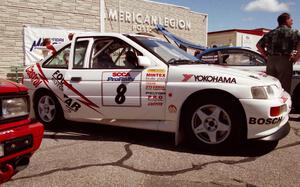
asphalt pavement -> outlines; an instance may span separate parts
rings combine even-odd
[[[291,130],[287,137],[281,140],[274,150],[269,144],[263,144],[259,142],[250,142],[239,149],[220,152],[201,151],[185,145],[174,146],[174,134],[115,127],[101,125],[69,122],[57,131],[46,131],[41,147],[32,158],[29,167],[14,176],[12,180],[2,186],[26,187],[66,186],[143,186],[147,187],[158,186],[186,187],[203,186],[209,187],[222,186],[244,186],[248,187],[259,186],[300,186],[300,115],[292,114],[290,118]]]

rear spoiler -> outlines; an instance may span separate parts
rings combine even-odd
[[[158,23],[155,27],[155,28],[157,32],[162,34],[170,44],[170,39],[180,48],[186,51],[187,49],[188,48],[196,50],[200,50],[202,51],[206,49],[206,47],[199,45],[197,45],[179,37],[170,32],[161,25],[159,24]]]

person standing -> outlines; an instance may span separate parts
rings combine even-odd
[[[300,31],[292,29],[293,21],[289,13],[283,13],[277,17],[278,27],[270,32],[265,34],[258,42],[256,46],[257,46],[258,50],[267,60],[267,64],[266,73],[277,78],[278,78],[284,90],[290,93],[291,87],[291,81],[293,73],[293,65],[300,57]],[[293,54],[296,49],[297,52]]]

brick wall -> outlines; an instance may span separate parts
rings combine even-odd
[[[2,66],[22,65],[24,60],[23,45],[23,29],[24,25],[29,25],[37,27],[45,27],[71,29],[87,31],[100,31],[100,15],[99,0],[1,0],[0,7],[0,77],[6,74],[9,68],[6,69]],[[114,9],[138,12],[145,14],[166,16],[181,19],[190,20],[191,24],[191,31],[177,30],[169,28],[170,31],[196,43],[206,45],[206,36],[207,22],[206,15],[191,12],[190,10],[180,7],[164,5],[148,1],[140,0],[105,0],[106,9],[112,8]],[[106,31],[119,32],[134,32],[132,29],[132,24],[122,23],[106,20]]]
[[[99,31],[99,0],[1,0],[0,7],[0,77],[3,77],[9,69],[2,66],[20,65],[24,63],[23,42],[23,25],[29,25],[39,27],[61,28],[94,31]]]

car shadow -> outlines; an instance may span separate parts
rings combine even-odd
[[[236,148],[229,149],[223,150],[208,150],[201,147],[197,147],[193,146],[186,142],[184,142],[177,146],[175,146],[174,140],[175,138],[173,133],[162,132],[128,128],[110,126],[108,125],[103,125],[87,123],[69,122],[62,124],[58,129],[45,129],[44,138],[49,139],[53,139],[57,141],[62,140],[75,140],[98,141],[127,142],[127,143],[167,150],[194,154],[199,154],[221,156],[233,156],[254,157],[261,156],[267,154],[271,151],[276,147],[277,143],[271,142],[267,142],[251,141],[243,143],[242,145]]]

